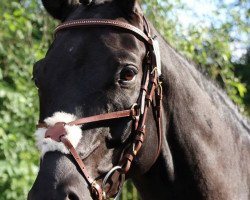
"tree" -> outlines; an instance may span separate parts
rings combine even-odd
[[[0,199],[6,200],[13,199],[25,199],[28,191],[34,180],[34,176],[38,169],[38,154],[34,144],[33,135],[38,114],[37,93],[32,80],[32,67],[35,61],[43,56],[48,46],[48,38],[46,38],[48,25],[48,19],[35,1],[13,1],[10,3],[7,1],[0,1],[0,8],[1,12],[0,21],[0,109],[0,193],[1,191]]]
[[[215,1],[217,9],[208,15],[193,24],[189,24],[189,26],[183,25],[178,17],[180,12],[190,12],[190,10],[183,0],[169,1],[155,1],[145,0],[143,1],[146,14],[169,43],[190,60],[192,60],[203,73],[208,75],[219,83],[222,88],[226,90],[231,99],[244,110],[245,106],[243,100],[244,96],[247,92],[246,85],[242,83],[240,79],[235,73],[235,68],[232,63],[233,53],[231,46],[236,44],[244,45],[248,40],[247,36],[250,31],[249,20],[250,12],[249,14],[250,6],[249,1],[242,0],[240,1],[236,0],[232,3],[229,4],[223,1]],[[191,12],[194,19],[198,18],[195,13]],[[203,22],[205,18],[206,23]]]
[[[240,78],[241,76],[241,80],[246,84],[247,92],[243,99],[245,106],[246,104],[248,115],[250,112],[250,48],[248,48],[247,53],[243,56],[242,57],[239,61],[235,62],[234,64],[236,68],[236,73]]]

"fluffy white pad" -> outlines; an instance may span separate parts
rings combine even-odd
[[[65,154],[69,154],[68,150],[63,143],[57,142],[49,138],[45,138],[46,128],[38,128],[35,133],[36,141],[38,148],[41,152],[41,156],[43,157],[44,156],[46,152],[55,151],[59,151]],[[52,126],[56,123],[59,122],[63,122],[67,123],[76,120],[76,116],[73,115],[68,113],[60,112],[55,112],[52,117],[49,117],[44,120],[47,125]],[[74,147],[75,148],[76,148],[82,136],[82,131],[80,127],[81,126],[72,126],[66,125],[65,128],[67,134],[66,138],[71,142]]]

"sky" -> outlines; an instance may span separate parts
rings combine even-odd
[[[214,1],[196,0],[189,0],[187,4],[186,2],[188,8],[190,9],[190,12],[179,12],[179,20],[185,24],[194,24],[201,21],[205,16],[211,14],[216,8],[213,2]],[[196,16],[192,16],[194,12]]]
[[[195,23],[200,21],[200,20],[210,16],[210,17],[213,16],[213,12],[214,12],[218,9],[216,3],[220,0],[192,0],[184,1],[186,0],[181,0],[182,2],[186,4],[186,6],[190,9],[190,13],[180,13],[181,16],[179,17],[181,18],[187,22],[190,23]],[[224,0],[223,2],[229,5],[235,2],[235,0]],[[196,14],[197,18],[196,19],[193,15],[192,17],[191,11]],[[220,16],[220,20],[225,20],[225,16],[221,15],[223,16]]]
[[[211,21],[211,18],[214,22],[218,21],[225,21],[226,19],[226,14],[224,15],[216,16],[216,20],[213,14],[216,10],[217,8],[216,4],[217,0],[187,0],[189,1],[182,0],[182,2],[186,4],[187,8],[191,9],[190,10],[189,12],[181,10],[178,11],[178,19],[183,25],[187,27],[190,25],[194,24],[200,26],[209,26]],[[237,42],[235,42],[230,44],[233,54],[234,60],[236,60],[246,53],[246,46],[241,43]],[[250,35],[243,35],[239,37],[241,37],[245,39],[245,40],[250,39]],[[235,0],[224,0],[225,3],[228,4],[235,2]],[[237,33],[231,33],[234,34],[239,34]]]

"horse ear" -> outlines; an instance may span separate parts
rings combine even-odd
[[[79,5],[79,0],[42,0],[42,2],[44,6],[48,13],[54,17],[56,19],[60,19],[58,20],[64,21],[65,19],[74,8],[78,5]]]
[[[143,14],[142,10],[137,0],[116,0],[121,8],[123,9],[124,13],[125,13],[129,16],[131,16],[135,14],[139,15],[143,15]]]

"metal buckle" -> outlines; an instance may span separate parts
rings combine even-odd
[[[134,142],[132,145],[132,149],[134,156],[136,156],[138,152],[135,147],[136,147],[136,144]]]
[[[95,179],[91,184],[91,193],[95,195],[95,197],[98,197],[99,195],[96,188],[97,183]]]
[[[153,73],[157,72],[157,67],[154,67],[150,73],[152,76],[153,74]]]
[[[158,84],[158,91],[157,92],[161,99],[162,97],[162,82],[159,81]]]
[[[131,112],[135,111],[136,115],[132,116],[133,120],[136,120],[137,116],[138,118],[140,114],[139,109],[138,107],[137,110],[135,108],[139,105],[136,103],[134,103],[131,108],[131,110],[130,108]]]

